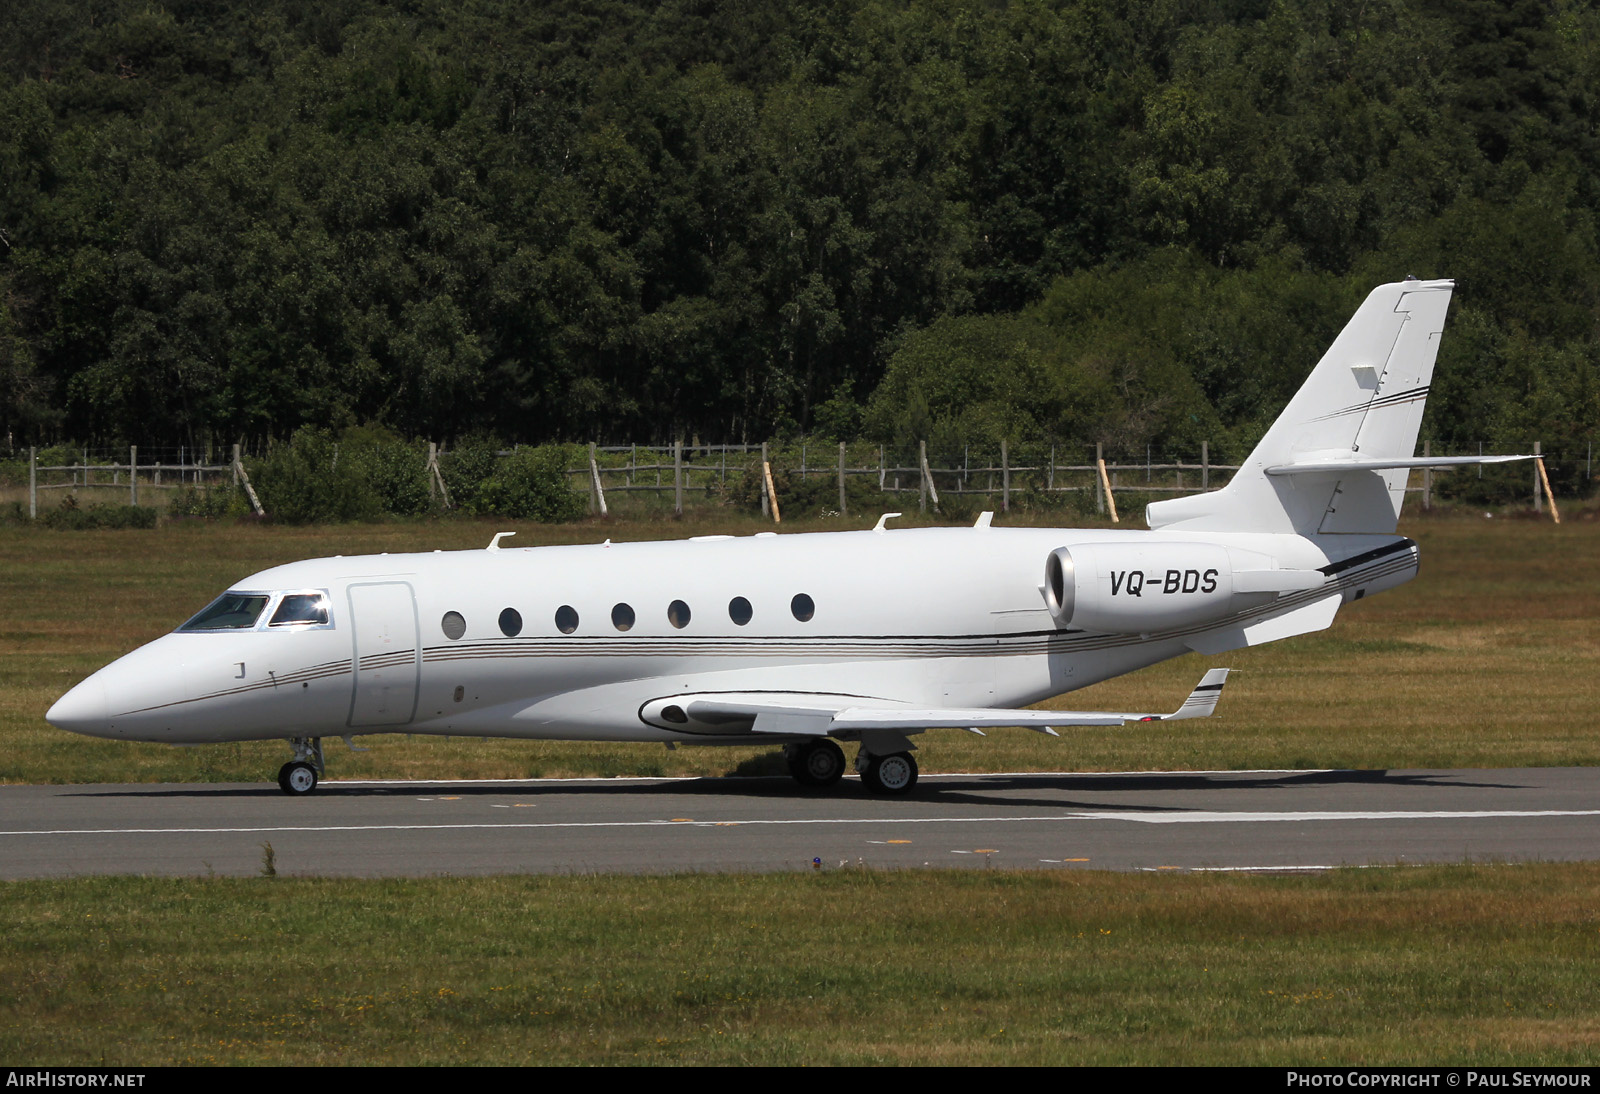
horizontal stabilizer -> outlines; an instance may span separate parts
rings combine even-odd
[[[1363,458],[1353,455],[1349,457],[1316,461],[1296,462],[1265,467],[1266,474],[1275,476],[1322,472],[1370,471],[1390,469],[1436,469],[1443,470],[1458,466],[1504,463],[1539,458],[1531,454],[1517,455],[1393,458]]]

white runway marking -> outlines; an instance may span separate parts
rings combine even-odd
[[[644,821],[461,823],[448,824],[280,825],[250,827],[60,829],[0,831],[2,837],[153,834],[168,835],[241,833],[476,830],[487,829],[585,829],[608,828],[864,825],[907,824],[1027,824],[1081,821],[1117,821],[1152,824],[1286,823],[1361,821],[1509,819],[1600,816],[1600,810],[1462,810],[1454,811],[1400,811],[1216,812],[1212,811],[1150,812],[1079,812],[1042,816],[933,817],[686,820],[653,819]]]

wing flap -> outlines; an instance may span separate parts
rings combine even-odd
[[[1057,727],[1117,726],[1136,721],[1167,721],[1209,716],[1214,710],[1229,669],[1210,669],[1176,712],[1156,713],[968,708],[915,708],[866,697],[784,693],[726,693],[668,696],[649,701],[640,708],[640,718],[648,724],[687,733],[718,736],[747,733],[764,736],[798,738],[890,732],[912,733],[939,728],[981,729],[1019,727],[1052,734]]]

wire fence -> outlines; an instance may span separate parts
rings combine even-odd
[[[1104,514],[1128,494],[1146,500],[1219,489],[1229,482],[1240,465],[1216,460],[1206,441],[1193,450],[1150,445],[1140,452],[1089,444],[995,442],[958,445],[914,445],[796,441],[754,444],[566,445],[568,482],[600,515],[630,501],[682,513],[687,505],[711,502],[740,508],[757,506],[776,518],[792,502],[807,512],[839,513],[916,504],[919,511],[1061,505]],[[12,465],[9,480],[25,478],[30,516],[37,516],[42,499],[69,494],[149,506],[177,488],[250,487],[246,463],[237,445],[225,452],[175,447],[79,448],[31,450]],[[1476,492],[1462,488],[1465,476],[1482,484],[1477,494],[1523,499],[1542,510],[1546,497],[1538,469],[1519,464],[1413,471],[1408,488],[1428,509],[1442,486],[1450,497]],[[1537,440],[1519,450],[1539,453],[1559,496],[1588,496],[1594,480],[1593,441],[1545,453]],[[429,489],[446,508],[451,502],[438,468],[444,449],[430,443],[426,463]],[[1425,441],[1422,456],[1505,454],[1504,447],[1485,444],[1436,448]]]

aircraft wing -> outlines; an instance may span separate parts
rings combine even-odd
[[[795,737],[839,735],[887,731],[914,732],[936,728],[960,728],[978,731],[987,728],[1020,727],[1055,735],[1056,727],[1119,726],[1129,722],[1177,720],[1209,716],[1214,711],[1229,669],[1210,669],[1178,709],[1170,713],[1023,710],[986,708],[938,708],[916,709],[894,706],[867,706],[851,701],[853,697],[758,693],[681,696],[651,702],[640,712],[646,721],[704,733],[747,732]]]

